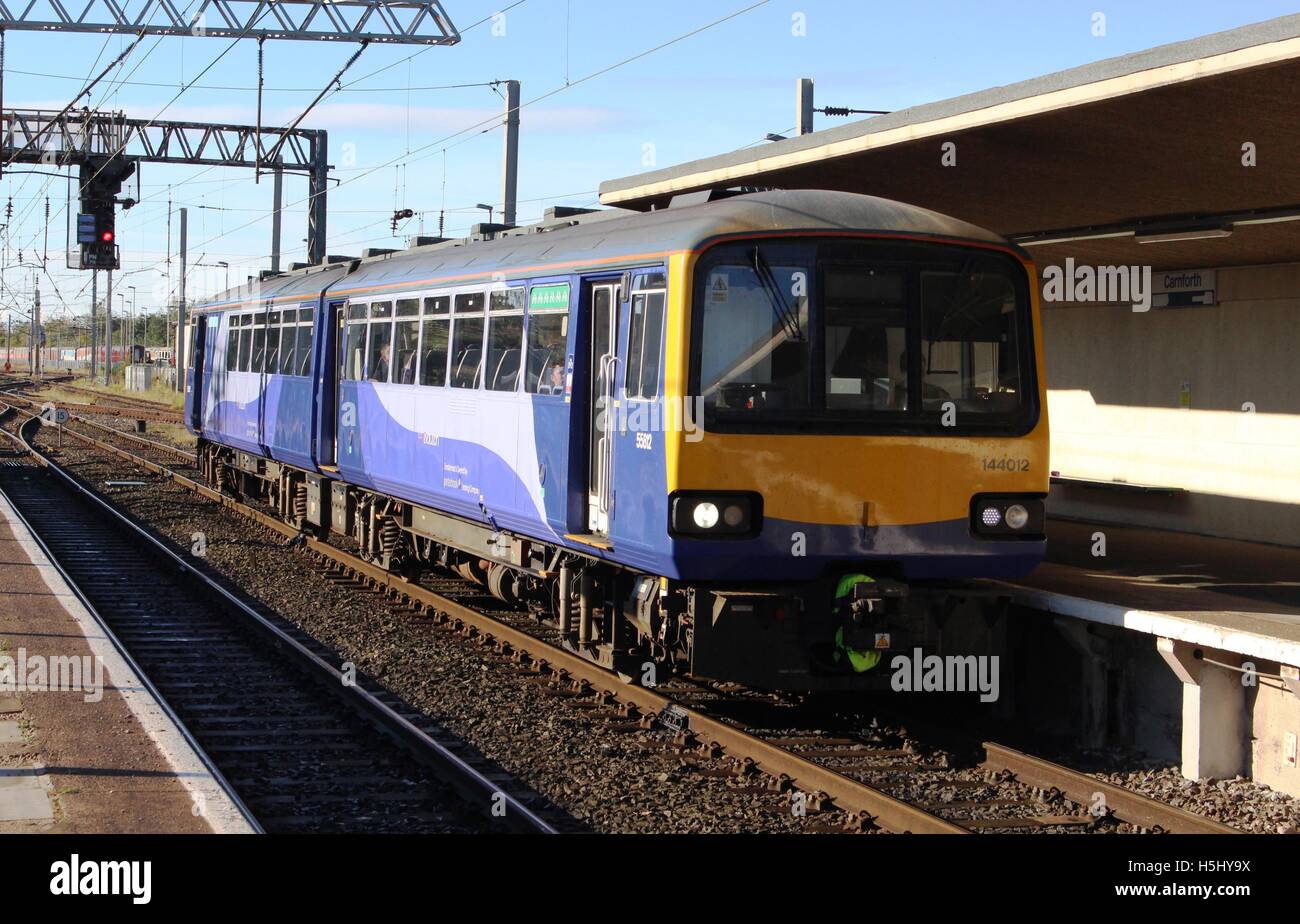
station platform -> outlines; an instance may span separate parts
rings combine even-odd
[[[1105,641],[1091,626],[1103,625],[1151,636],[1159,657],[1182,685],[1181,734],[1182,774],[1189,779],[1230,778],[1239,774],[1300,796],[1300,549],[1153,529],[1049,518],[1047,560],[1026,579],[992,583],[1009,592],[1012,604],[1057,616],[1057,625],[1085,661],[1086,704],[1100,723],[1106,710],[1108,653]]]
[[[1300,549],[1159,530],[1049,518],[1047,560],[1028,578],[1002,584],[1013,589],[1013,602],[1057,614],[1111,625],[1283,664],[1300,665]],[[1105,556],[1094,555],[1098,532],[1104,535]]]
[[[0,833],[241,833],[252,829],[167,712],[153,696],[27,530],[4,495],[0,493]]]

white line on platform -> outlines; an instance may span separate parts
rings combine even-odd
[[[155,700],[106,635],[103,629],[65,582],[15,512],[8,498],[0,492],[0,514],[51,592],[65,609],[77,622],[94,656],[101,657],[106,672],[142,727],[196,803],[203,806],[203,817],[215,833],[254,833],[252,828],[161,705]]]

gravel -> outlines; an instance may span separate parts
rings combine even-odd
[[[769,831],[798,832],[820,821],[814,812],[803,818],[792,813],[790,795],[764,790],[725,774],[730,760],[682,754],[667,730],[620,730],[628,724],[610,707],[579,708],[516,672],[502,670],[503,659],[428,619],[404,613],[376,594],[325,578],[311,554],[285,545],[285,540],[173,484],[67,442],[59,454],[60,463],[110,497],[112,501],[188,552],[201,532],[206,544],[205,563],[250,597],[294,624],[450,731],[567,813],[579,827],[605,832],[688,833]],[[104,488],[103,481],[127,478],[145,481],[146,485]]]
[[[728,774],[730,760],[681,753],[666,730],[627,730],[610,707],[578,708],[515,671],[502,669],[503,660],[476,644],[365,591],[325,579],[311,554],[286,547],[283,539],[151,475],[148,487],[109,489],[115,501],[188,551],[198,531],[207,537],[206,563],[248,594],[334,650],[568,813],[579,826],[606,832],[686,832],[809,831],[825,829],[829,817],[795,816],[789,798]],[[1251,832],[1300,832],[1300,801],[1245,779],[1188,781],[1174,767],[1117,754],[1100,757],[1092,768],[1096,777]],[[1048,802],[1022,784],[994,780],[968,760],[918,744],[924,774],[883,767],[863,772],[848,761],[838,768],[906,800],[924,803],[956,821],[1012,815],[1080,813],[1084,808],[1067,801]],[[122,462],[98,459],[67,441],[62,456],[89,482],[142,475]],[[863,736],[907,741],[901,728],[875,726],[865,713],[855,719]],[[1018,805],[980,806],[992,799]],[[796,733],[810,734],[806,723]],[[1086,762],[1062,760],[1073,767]]]

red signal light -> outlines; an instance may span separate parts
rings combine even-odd
[[[114,232],[110,230],[106,230],[100,233],[100,240],[105,243],[113,242],[114,238]]]

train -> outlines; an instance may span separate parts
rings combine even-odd
[[[346,536],[369,561],[416,579],[424,569],[452,569],[495,597],[554,622],[566,646],[629,678],[661,682],[666,672],[781,691],[856,690],[882,684],[882,659],[917,642],[955,585],[972,578],[1025,576],[1044,557],[1049,433],[1033,262],[1022,249],[983,229],[918,207],[870,196],[822,190],[713,190],[646,212],[556,208],[537,224],[303,267],[250,282],[194,307],[186,333],[185,414],[205,480],[222,491],[257,500],[303,531]]]

